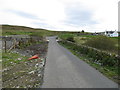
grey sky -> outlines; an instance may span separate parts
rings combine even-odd
[[[85,31],[92,32],[109,30],[114,30],[118,28],[117,22],[118,18],[118,10],[117,4],[118,6],[118,0],[90,0],[92,1],[86,0],[35,0],[37,1],[31,0],[1,0],[0,2],[0,6],[2,6],[1,10],[0,8],[1,16],[0,24],[4,24],[19,25],[31,27],[36,28],[43,28],[51,30],[73,31],[81,31],[83,28]]]

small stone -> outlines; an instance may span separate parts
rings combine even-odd
[[[39,78],[41,75],[42,74],[38,74]]]
[[[21,58],[18,58],[18,60],[21,60]]]
[[[32,71],[27,74],[34,74],[36,72]]]
[[[19,86],[15,87],[17,88],[21,87]]]
[[[39,64],[38,63],[34,66],[37,68]]]

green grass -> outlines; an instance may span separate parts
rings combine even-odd
[[[52,32],[42,31],[36,30],[38,31],[32,30],[34,31],[25,30],[27,31],[21,30],[18,31],[14,30],[3,30],[2,34],[3,36],[8,35],[25,35],[38,36],[44,36],[42,37],[49,35],[47,36],[52,35]]]
[[[120,39],[120,37],[111,37],[112,39],[116,39],[116,40]]]
[[[79,45],[80,43],[80,45],[85,43],[87,41],[87,37],[76,36],[75,38],[74,36],[74,39],[77,45],[78,44]]]
[[[4,68],[15,65],[16,64],[17,64],[27,61],[28,57],[21,55],[17,53],[8,52],[10,53],[8,53],[2,52],[2,62],[3,68]]]
[[[68,38],[76,36],[74,35],[76,34],[68,33],[64,33],[66,34],[61,34],[58,36],[62,39],[66,40]]]
[[[2,68],[2,51],[0,49],[0,71]],[[0,74],[1,74],[1,73],[0,72]]]
[[[84,35],[78,35],[77,33],[73,33],[69,32],[70,33],[66,32],[68,33],[60,34],[59,36],[61,39],[66,40],[70,38],[73,38],[73,41],[77,44],[79,45],[83,44],[81,45],[86,45],[86,42],[90,40],[91,39],[99,38],[100,36],[101,35],[86,35],[88,34]],[[120,37],[109,37],[114,43],[114,44],[113,48],[115,48],[111,50],[107,50],[103,49],[106,51],[112,53],[118,54],[118,50],[119,44],[118,43],[118,39],[120,39]],[[107,49],[107,45],[110,46],[108,45],[112,45],[110,44],[105,43],[108,44],[103,47],[106,47]],[[100,44],[102,44],[101,42]],[[98,45],[97,43],[96,45]],[[95,48],[94,46],[93,48]],[[102,37],[103,36],[101,36],[101,37]],[[101,46],[102,48],[102,45]],[[100,50],[101,50],[101,49],[100,48]]]
[[[81,35],[78,37],[90,37],[88,38],[98,37],[95,35]]]
[[[80,44],[85,45],[86,45],[86,42],[90,40],[91,38],[91,40],[95,40],[95,38],[100,38],[100,36],[91,36],[93,35],[89,36],[91,35],[87,36],[88,35],[84,35],[80,36],[74,36],[75,43],[79,45],[82,45]],[[115,49],[108,50],[107,51],[107,47],[112,44],[107,44],[108,43],[106,42],[105,41],[104,44],[106,43],[106,44],[104,47],[106,47],[104,50],[111,53],[119,54],[118,53],[118,46],[119,48],[118,41],[118,37],[109,37],[110,40],[113,41],[112,45],[114,42],[114,46],[113,47],[111,47]],[[101,43],[100,42],[100,41],[98,41],[100,46],[100,44],[101,44],[101,48],[102,46],[103,43]],[[88,42],[91,43],[93,42]],[[87,45],[89,46],[88,43]],[[97,43],[96,45],[98,45]],[[94,46],[93,48],[95,48]],[[101,50],[103,49],[99,49]],[[102,37],[102,36],[101,35],[101,37]],[[103,38],[103,40],[104,40],[104,39]],[[105,49],[106,49],[106,50],[105,50]]]
[[[117,66],[115,67],[102,66],[93,62],[92,61],[91,59],[93,58],[89,58],[87,55],[83,55],[78,53],[72,49],[71,50],[71,46],[69,45],[65,45],[67,44],[60,43],[60,44],[71,51],[71,52],[82,60],[89,64],[90,65],[95,68],[109,78],[114,81],[118,83],[120,83],[120,80],[119,82],[118,78],[114,78],[118,76],[118,67]]]
[[[57,35],[61,32],[52,31],[44,29],[31,28],[29,27],[20,26],[6,25],[2,25],[2,34],[3,36],[8,35],[27,35],[36,36],[40,36],[42,37],[49,36]]]

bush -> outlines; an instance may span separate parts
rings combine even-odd
[[[73,42],[75,42],[73,37],[68,37],[66,40]]]
[[[85,44],[86,45],[90,46],[91,47],[103,50],[114,50],[115,48],[115,43],[111,38],[104,36],[98,36],[87,40]]]
[[[88,47],[81,45],[77,45],[73,43],[71,43],[67,41],[61,41],[61,43],[62,43],[66,46],[68,46],[66,47],[77,52],[80,54],[88,56],[90,58],[92,58],[92,62],[97,63],[95,62],[99,62],[102,66],[117,66],[118,60],[118,56],[117,56],[114,54],[110,54],[106,52],[103,52],[103,51]]]
[[[64,40],[68,40],[66,39],[70,38],[74,37],[74,34],[68,34],[70,33],[66,34],[68,33],[64,34],[60,34],[59,37]]]

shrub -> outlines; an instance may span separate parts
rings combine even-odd
[[[103,52],[103,51],[88,47],[81,45],[77,45],[71,42],[65,41],[61,41],[61,43],[62,43],[66,46],[68,46],[66,47],[77,52],[80,54],[82,54],[88,56],[90,58],[92,58],[92,62],[96,62],[94,63],[98,62],[103,66],[117,66],[118,60],[118,56],[117,56],[114,54],[110,54],[106,52]]]
[[[65,33],[67,34],[60,34],[59,37],[64,40],[68,40],[66,39],[70,38],[74,37],[74,34],[69,34]]]
[[[73,42],[75,42],[73,37],[68,37],[66,40]]]

